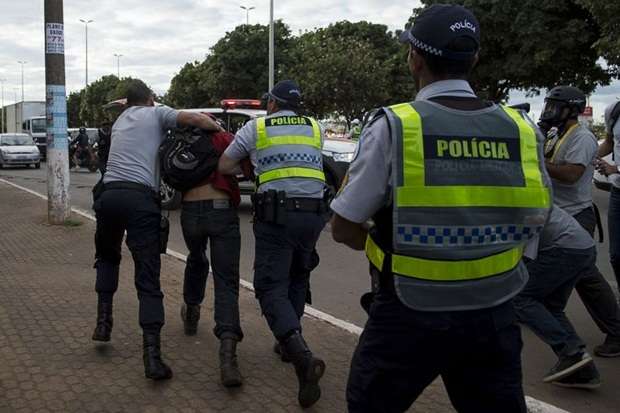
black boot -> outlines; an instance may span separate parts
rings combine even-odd
[[[242,380],[237,361],[236,350],[237,340],[233,338],[222,338],[220,344],[220,349],[219,353],[220,359],[221,383],[226,387],[238,387],[242,385]]]
[[[290,358],[294,365],[299,384],[298,401],[301,407],[306,408],[310,407],[318,401],[321,395],[321,390],[319,385],[319,381],[323,375],[326,367],[324,361],[313,356],[302,336],[300,332],[296,332],[280,343],[286,355]]]
[[[289,363],[292,361],[291,360],[288,356],[288,355],[283,352],[281,344],[278,342],[276,342],[273,347],[273,351],[280,357],[281,361],[286,362],[284,363]]]
[[[147,334],[145,333],[143,337],[143,358],[145,370],[145,377],[155,380],[163,380],[172,378],[172,370],[162,361],[160,347],[160,334]]]
[[[200,305],[191,305],[183,304],[181,311],[181,317],[184,323],[184,330],[186,335],[191,336],[196,335],[197,333],[198,322],[200,318]]]
[[[99,302],[97,309],[97,324],[92,337],[92,340],[106,342],[110,341],[113,324],[113,319],[112,315],[113,309],[112,303],[107,303]]]

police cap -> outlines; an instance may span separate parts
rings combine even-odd
[[[426,8],[415,18],[412,28],[403,32],[400,37],[400,42],[409,44],[429,54],[439,57],[452,60],[469,60],[478,52],[480,45],[480,26],[478,20],[472,12],[459,5],[435,4]],[[449,49],[449,45],[455,40],[462,37],[467,37],[473,40],[476,46],[470,51],[462,51],[456,52]]]
[[[274,87],[267,95],[278,102],[286,104],[295,107],[300,107],[302,99],[302,94],[301,89],[298,84],[294,81],[290,80],[285,80],[277,83]]]

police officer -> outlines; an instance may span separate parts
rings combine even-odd
[[[255,173],[257,177],[257,192],[253,198],[255,213],[255,264],[254,287],[264,315],[272,332],[280,345],[279,350],[294,363],[299,383],[298,403],[303,407],[311,407],[320,397],[319,381],[325,371],[325,363],[311,352],[302,335],[300,320],[303,314],[309,285],[310,271],[318,264],[314,251],[315,245],[325,224],[324,215],[328,206],[324,200],[325,182],[321,153],[323,138],[319,123],[314,119],[299,115],[302,95],[299,87],[295,82],[288,80],[278,83],[268,95],[267,117],[248,122],[237,134],[233,142],[220,158],[219,171],[226,174],[234,173],[240,161],[249,156],[255,165]]]
[[[548,177],[543,167],[542,136],[537,137],[533,124],[515,110],[479,100],[466,80],[477,60],[480,47],[480,27],[475,16],[462,6],[437,4],[424,9],[400,39],[410,46],[408,62],[419,91],[414,102],[384,108],[362,132],[358,153],[351,166],[347,182],[333,203],[332,231],[334,239],[358,250],[366,250],[378,290],[370,309],[369,318],[354,354],[347,389],[349,412],[404,412],[436,377],[441,375],[456,411],[477,413],[526,412],[522,383],[520,354],[523,343],[511,300],[527,282],[527,271],[521,259],[525,243],[544,226],[551,203]],[[376,226],[369,228],[366,223],[371,217]]]
[[[545,148],[546,166],[553,183],[553,193],[554,203],[574,217],[592,237],[598,221],[595,207],[592,201],[592,182],[594,171],[594,163],[598,149],[597,139],[587,127],[579,123],[578,116],[584,111],[586,104],[586,95],[577,88],[569,86],[557,86],[548,92],[540,120],[543,130],[550,129]],[[578,279],[575,288],[591,316],[603,333],[607,335],[605,342],[594,349],[596,355],[606,357],[620,356],[620,310],[611,286],[596,266],[592,267]],[[576,378],[566,377],[562,380],[579,386]]]
[[[80,127],[79,130],[78,135],[72,143],[75,145],[74,160],[76,165],[80,164],[78,161],[83,159],[86,156],[88,156],[88,147],[90,143],[88,135],[85,127]]]
[[[109,155],[110,148],[111,142],[111,125],[109,121],[103,122],[101,127],[98,131],[98,147],[97,149],[99,165],[99,169],[103,177],[105,172]]]
[[[113,296],[118,287],[121,248],[124,232],[127,232],[127,243],[135,264],[135,281],[139,302],[139,321],[143,331],[143,341],[145,377],[156,380],[172,378],[172,370],[161,360],[160,343],[160,330],[164,323],[163,295],[160,286],[160,244],[159,165],[158,150],[165,137],[165,131],[178,125],[199,127],[210,130],[220,130],[213,120],[204,115],[177,111],[164,106],[154,106],[153,92],[140,80],[133,80],[128,84],[127,95],[128,108],[122,113],[113,126],[111,147],[107,170],[104,176],[102,191],[96,191],[94,205],[97,221],[95,238],[96,250],[96,291],[98,295],[97,324],[92,339],[96,341],[110,341],[113,322],[112,312]]]

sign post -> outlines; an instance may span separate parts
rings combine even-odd
[[[65,75],[64,35],[63,0],[44,0],[45,24],[45,50],[46,95],[47,141],[47,172],[48,194],[48,220],[50,224],[61,225],[70,217],[69,176],[68,146],[67,133],[67,117]]]

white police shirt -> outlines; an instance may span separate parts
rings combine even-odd
[[[618,163],[620,159],[620,120],[617,121],[612,131],[611,128],[611,113],[614,107],[614,104],[607,106],[605,113],[605,124],[607,133],[611,133],[613,137],[613,154],[615,162]],[[609,181],[615,188],[620,189],[620,173],[618,174],[614,174],[609,176]]]

